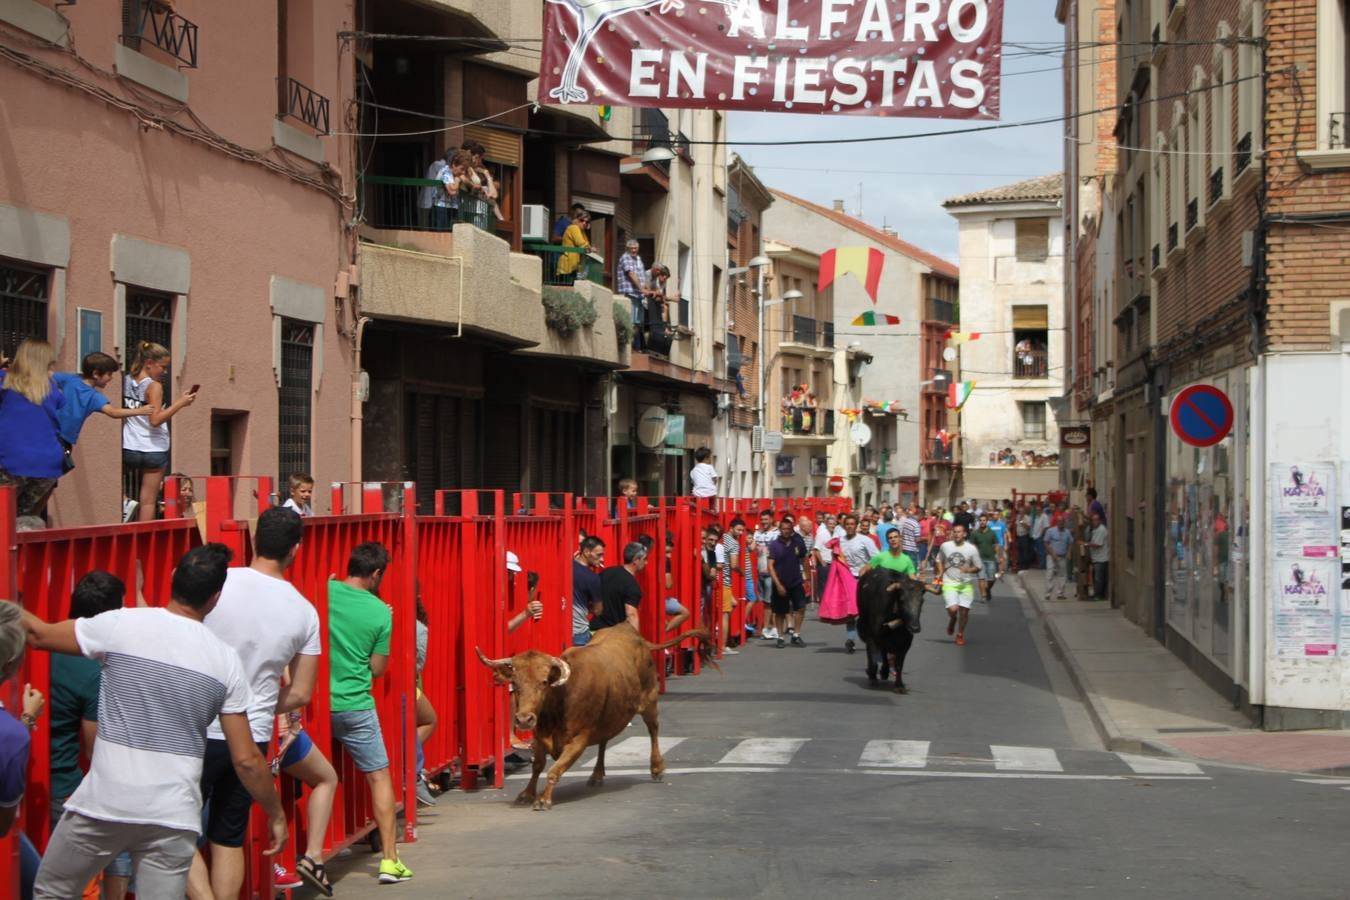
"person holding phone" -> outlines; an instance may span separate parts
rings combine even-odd
[[[123,402],[126,407],[147,407],[148,414],[129,417],[123,423],[123,468],[141,471],[138,505],[123,516],[129,521],[151,520],[157,517],[158,494],[169,462],[170,436],[168,422],[179,411],[195,402],[200,385],[193,385],[191,390],[169,405],[164,404],[164,387],[160,382],[170,363],[170,352],[162,345],[142,340],[135,349],[130,370],[124,379]]]

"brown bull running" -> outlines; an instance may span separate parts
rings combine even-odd
[[[626,623],[598,631],[588,645],[566,649],[560,658],[533,649],[508,658],[492,660],[477,649],[479,659],[493,670],[496,683],[513,685],[516,728],[534,731],[532,778],[516,799],[517,804],[533,803],[534,810],[550,810],[555,784],[591,744],[600,746],[596,765],[587,784],[594,787],[603,784],[605,744],[624,731],[635,715],[641,715],[651,737],[650,771],[653,780],[661,780],[666,767],[659,747],[658,680],[652,654],[692,637],[698,640],[701,659],[717,668],[711,656],[711,636],[706,629],[693,630],[660,643],[648,642]],[[555,759],[542,794],[536,788],[548,754]]]

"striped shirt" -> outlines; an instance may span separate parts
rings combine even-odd
[[[726,562],[723,568],[723,586],[732,587],[732,572],[741,551],[740,542],[736,537],[729,532],[725,532],[721,540]]]
[[[900,527],[902,539],[902,550],[909,552],[917,552],[920,535],[920,526],[918,521],[912,517],[907,516],[901,519]]]

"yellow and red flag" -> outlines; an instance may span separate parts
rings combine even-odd
[[[823,290],[845,274],[852,273],[862,284],[875,305],[877,301],[877,294],[884,263],[884,255],[880,250],[866,247],[842,247],[828,250],[821,254],[819,290]]]
[[[950,330],[945,333],[944,338],[951,343],[958,344],[974,341],[980,339],[981,333],[977,332],[955,332]]]

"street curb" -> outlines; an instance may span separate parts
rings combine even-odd
[[[1040,597],[1028,587],[1020,573],[1014,573],[1019,589],[1029,600],[1040,617],[1055,654],[1064,663],[1072,681],[1086,704],[1091,720],[1108,751],[1172,757],[1185,756],[1163,742],[1127,734],[1117,725],[1104,701],[1093,688],[1089,677],[1067,646],[1053,617],[1047,614]]]

